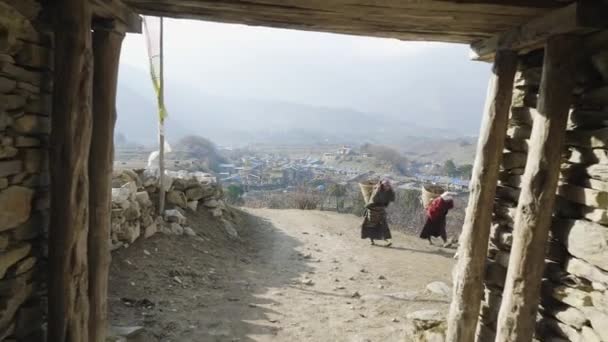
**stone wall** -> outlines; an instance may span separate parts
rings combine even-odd
[[[42,327],[46,305],[44,299],[47,250],[45,240],[49,218],[48,173],[48,148],[49,118],[51,107],[51,40],[49,35],[32,23],[36,20],[40,7],[38,3],[30,0],[0,2],[0,341],[42,341]]]
[[[227,209],[223,199],[223,193],[221,187],[212,176],[202,173],[191,173],[184,171],[174,172],[168,171],[164,180],[164,187],[167,192],[167,197],[166,209],[162,217],[157,215],[158,194],[160,193],[158,177],[156,173],[145,170],[122,170],[114,173],[112,195],[112,224],[110,242],[113,250],[119,248],[128,246],[140,238],[147,238],[159,232],[170,235],[194,235],[194,231],[188,227],[186,211],[209,210],[218,220],[222,218]]]
[[[575,91],[575,101],[569,119],[566,146],[554,222],[549,240],[546,247],[546,265],[536,336],[540,340],[562,339],[572,341],[608,341],[608,87],[608,50],[586,58],[581,66]],[[513,222],[520,190],[521,177],[525,167],[529,139],[534,118],[542,65],[542,52],[534,52],[521,58],[515,86],[507,139],[496,197],[485,282],[485,294],[478,327],[478,342],[493,341],[511,249]]]

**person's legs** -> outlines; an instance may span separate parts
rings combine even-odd
[[[374,240],[370,238],[371,244],[371,245],[375,245],[375,244]]]
[[[428,240],[430,245],[433,245],[431,237],[429,235]]]

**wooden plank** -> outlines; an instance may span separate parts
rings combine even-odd
[[[488,39],[477,41],[470,45],[473,52],[472,60],[491,60],[498,49],[510,49],[518,51],[529,51],[541,47],[548,38],[555,35],[570,33],[583,34],[587,34],[599,29],[603,29],[607,27],[608,23],[605,19],[608,15],[608,5],[599,0],[593,0],[589,1],[579,1],[563,8],[555,10],[544,16],[535,18],[525,24],[494,36]],[[599,17],[604,18],[600,21]]]
[[[94,26],[99,22],[101,26],[108,30],[133,33],[142,33],[142,18],[132,10],[129,6],[124,4],[121,0],[92,0],[92,9],[94,17]],[[100,21],[97,19],[106,19]],[[109,27],[104,27],[108,25],[112,25]]]
[[[93,98],[93,131],[89,161],[89,184],[90,190],[89,205],[90,209],[88,246],[90,311],[89,322],[89,342],[105,342],[106,338],[107,318],[107,291],[110,261],[110,247],[108,243],[111,227],[111,196],[114,147],[114,130],[116,118],[116,93],[120,52],[124,33],[101,30],[95,30],[93,36],[94,69]]]
[[[454,290],[454,295],[449,314],[448,323],[447,341],[470,341],[474,340],[483,292],[483,277],[492,218],[493,200],[496,194],[496,186],[501,160],[504,147],[515,74],[517,65],[517,56],[515,52],[509,51],[499,51],[494,66],[493,75],[490,81],[484,114],[470,188],[469,204],[467,208],[465,221],[461,238]]]
[[[559,174],[562,148],[565,138],[565,133],[575,80],[579,42],[576,37],[567,35],[551,37],[546,43],[538,110],[539,114],[534,121],[529,152],[516,214],[514,229],[514,239],[505,287],[504,296],[499,315],[496,341],[530,341],[533,337],[536,313],[539,302],[540,286],[544,268],[545,246],[549,233]]]
[[[55,54],[53,100],[50,141],[51,209],[49,235],[48,341],[61,342],[75,342],[88,341],[88,318],[89,314],[87,244],[88,226],[88,162],[91,132],[91,90],[93,62],[91,48],[91,14],[89,2],[84,0],[61,0],[56,2],[55,33]]]

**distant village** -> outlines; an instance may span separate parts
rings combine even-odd
[[[410,188],[420,189],[421,185],[425,183],[439,184],[458,191],[468,191],[468,180],[444,176],[441,175],[443,168],[441,164],[411,162],[406,176],[393,173],[379,173],[370,169],[360,168],[340,165],[339,160],[359,161],[374,158],[373,154],[360,152],[349,146],[343,146],[333,151],[329,151],[318,155],[298,158],[292,158],[272,153],[264,153],[254,156],[246,156],[237,161],[219,165],[218,179],[225,185],[235,184],[243,186],[246,190],[269,190],[294,187],[311,184],[315,184],[322,191],[326,184],[335,183],[350,184],[372,179],[381,179],[388,178],[399,188],[405,189]]]

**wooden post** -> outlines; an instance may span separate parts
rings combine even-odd
[[[120,51],[124,34],[119,32],[102,30],[95,30],[93,36],[94,69],[93,86],[93,129],[89,162],[89,205],[90,209],[88,247],[90,312],[89,323],[89,342],[105,342],[107,323],[107,291],[109,268],[111,259],[109,246],[111,222],[111,188],[114,152],[114,146],[113,142],[116,117],[116,110],[115,105]]]
[[[495,57],[493,73],[489,83],[483,121],[480,133],[470,187],[470,195],[463,228],[454,284],[454,293],[448,320],[447,341],[455,342],[462,341],[474,341],[475,334],[483,291],[483,279],[489,239],[493,206],[500,164],[504,147],[515,74],[518,60],[516,52],[511,51],[499,51]]]
[[[165,170],[164,161],[164,148],[165,142],[164,127],[164,53],[164,21],[162,16],[160,19],[160,53],[159,57],[160,61],[159,80],[159,110],[163,111],[161,114],[159,121],[159,187],[160,191],[159,202],[159,214],[164,217],[165,198],[166,194],[164,190],[164,174]]]
[[[537,308],[539,303],[540,288],[544,267],[545,249],[553,211],[569,110],[572,103],[572,95],[575,82],[577,58],[579,47],[578,37],[566,35],[559,35],[548,39],[546,45],[540,89],[538,112],[533,124],[530,147],[514,224],[513,243],[503,297],[498,319],[496,341],[531,341],[534,333]]]
[[[87,248],[89,192],[88,166],[91,132],[91,98],[92,86],[91,17],[89,0],[57,0],[56,4],[55,23],[55,42],[53,102],[50,141],[51,210],[49,240],[48,342],[77,342],[88,341],[88,321],[89,313]]]

